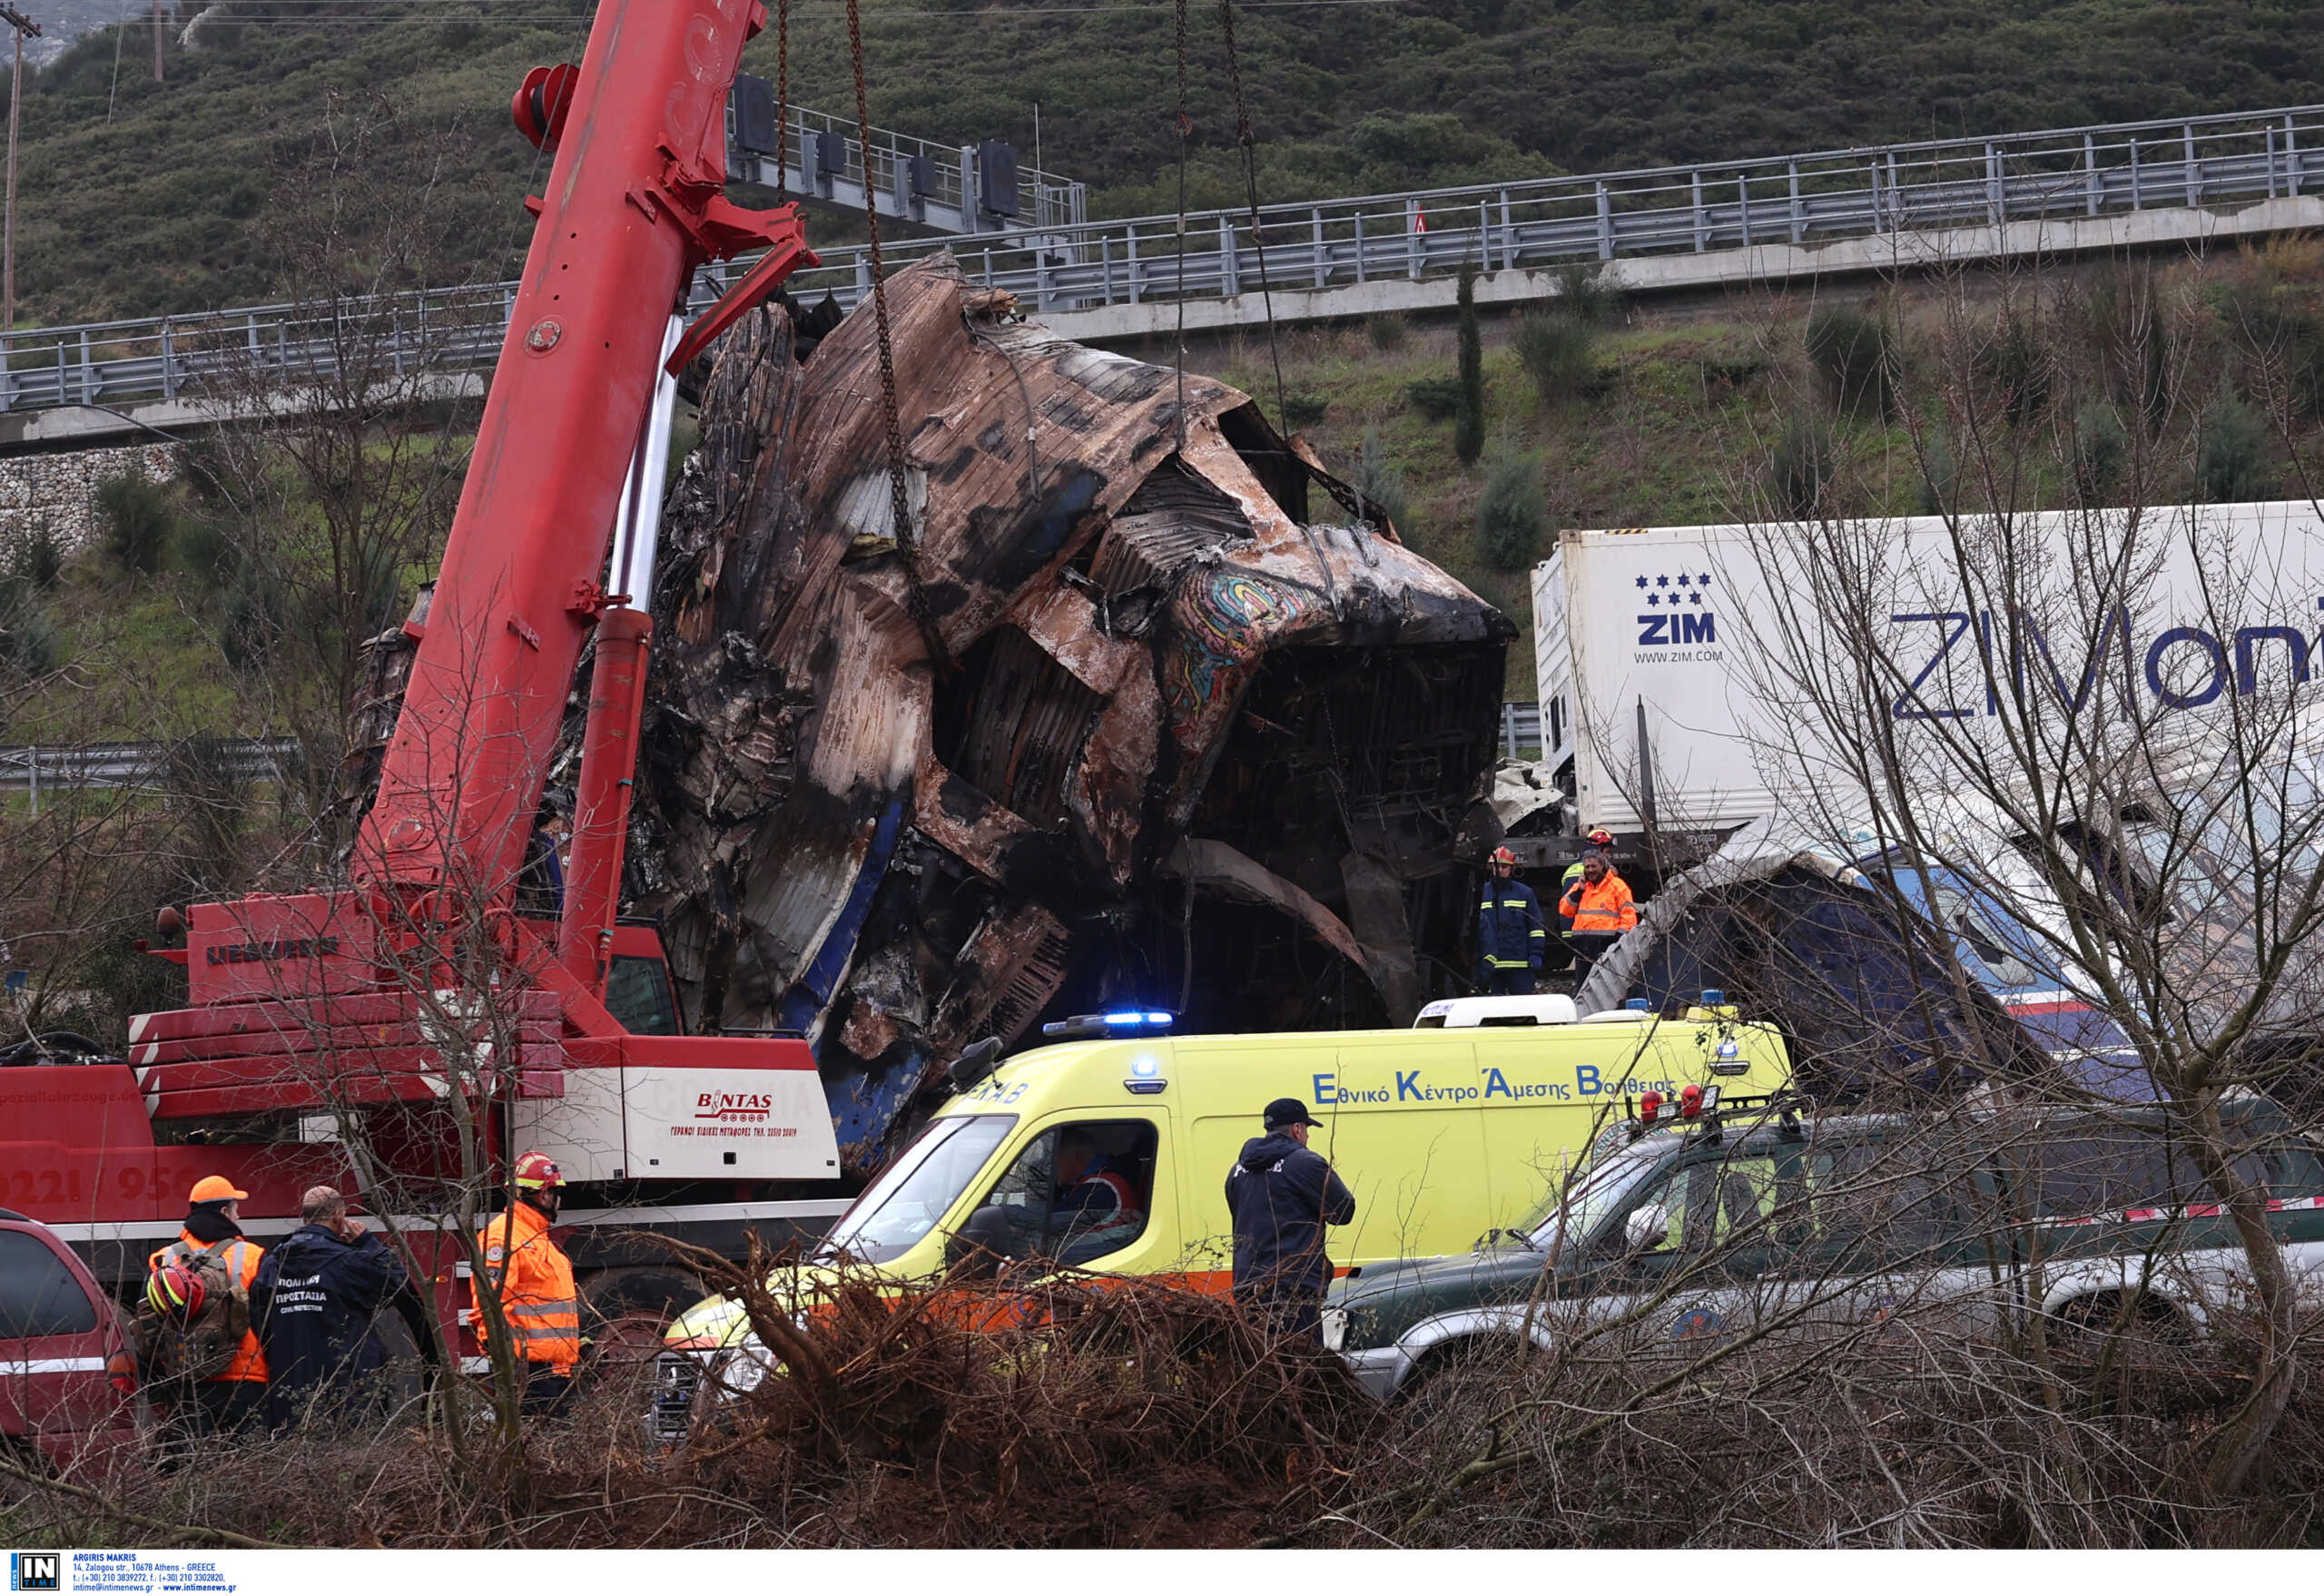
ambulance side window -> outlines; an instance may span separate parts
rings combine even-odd
[[[1069,1266],[1090,1262],[1127,1246],[1144,1233],[1150,1210],[1157,1148],[1155,1126],[1144,1120],[1095,1120],[1053,1127],[1034,1138],[994,1185],[979,1211],[978,1240],[1008,1258],[1045,1257]]]

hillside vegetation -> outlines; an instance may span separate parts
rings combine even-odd
[[[1333,466],[1374,498],[1408,542],[1503,609],[1521,630],[1509,655],[1505,696],[1534,697],[1529,571],[1559,529],[1713,523],[1816,511],[1851,515],[2308,497],[2324,484],[2324,243],[2290,239],[2255,251],[2164,268],[2133,262],[1831,294],[1739,295],[1696,312],[1624,305],[1580,283],[1581,318],[1492,311],[1479,316],[1482,451],[1473,462],[1460,458],[1455,323],[1393,319],[1280,334],[1285,390],[1279,404],[1264,331],[1195,347],[1188,366],[1237,384],[1305,433]],[[143,569],[123,560],[116,536],[37,581],[17,575],[24,551],[0,556],[0,742],[71,742],[285,730],[279,660],[251,648],[251,624],[278,625],[299,606],[261,592],[221,552],[224,509],[179,485]],[[425,428],[399,444],[406,469],[432,471],[429,511],[397,535],[401,577],[364,603],[362,626],[390,619],[432,565],[466,440]],[[303,548],[313,510],[292,505],[290,542]],[[320,636],[338,623],[322,614],[307,627]]]
[[[1237,59],[1262,197],[1289,198],[2129,118],[2240,110],[2324,99],[2324,44],[2305,5],[2243,0],[2135,5],[2127,0],[1889,0],[1753,5],[1715,0],[1318,0],[1236,13]],[[519,203],[537,163],[507,126],[507,95],[529,64],[578,55],[589,8],[575,0],[534,0],[505,9],[468,0],[249,0],[212,9],[189,49],[171,36],[164,84],[153,84],[145,23],[90,32],[27,85],[17,251],[25,323],[179,311],[266,299],[286,281],[300,227],[290,219],[353,149],[381,180],[425,198],[442,242],[395,274],[447,281],[513,273],[527,236]],[[943,0],[866,0],[864,30],[872,113],[880,123],[940,139],[1007,136],[1029,159],[1038,103],[1043,164],[1089,182],[1097,214],[1164,211],[1178,202],[1174,6],[943,4]],[[1244,191],[1234,88],[1216,7],[1188,6],[1186,100],[1194,130],[1185,187],[1194,205],[1239,203]],[[801,102],[842,112],[852,106],[842,9],[833,0],[797,0],[792,78]],[[773,75],[773,30],[748,50],[746,66]],[[817,236],[843,237],[848,224],[825,216]]]

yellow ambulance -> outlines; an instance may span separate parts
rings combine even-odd
[[[974,1050],[952,1069],[956,1094],[841,1217],[812,1260],[903,1279],[935,1276],[963,1258],[967,1242],[1003,1258],[1039,1258],[1090,1271],[1173,1278],[1198,1290],[1227,1289],[1233,1246],[1224,1183],[1271,1098],[1299,1098],[1321,1122],[1307,1145],[1328,1158],[1357,1198],[1354,1222],[1329,1232],[1334,1266],[1471,1249],[1492,1229],[1521,1225],[1613,1119],[1649,1092],[1671,1101],[1689,1085],[1718,1086],[1725,1098],[1768,1096],[1789,1085],[1783,1039],[1709,994],[1675,1019],[1632,1009],[1576,1017],[1566,998],[1460,1000],[1429,1006],[1413,1030],[1171,1037],[1166,1014],[1090,1015],[1049,1030],[1071,1038],[996,1062],[997,1049]],[[681,1316],[667,1334],[670,1351],[709,1351],[741,1332],[739,1307],[715,1298]]]

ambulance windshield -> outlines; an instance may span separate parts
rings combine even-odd
[[[976,1177],[1018,1120],[1014,1114],[939,1118],[862,1195],[838,1222],[816,1255],[821,1260],[881,1264],[899,1257],[929,1234]]]

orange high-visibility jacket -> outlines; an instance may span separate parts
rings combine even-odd
[[[149,1272],[196,1253],[213,1252],[222,1257],[230,1275],[238,1279],[245,1299],[260,1269],[263,1248],[241,1237],[229,1237],[219,1243],[206,1246],[183,1229],[178,1240],[149,1256]],[[221,1382],[267,1382],[270,1373],[256,1329],[254,1315],[252,1327],[245,1331],[236,1352],[224,1371],[212,1378]]]
[[[527,1204],[517,1203],[505,1215],[493,1217],[478,1235],[489,1278],[471,1277],[475,1325],[479,1341],[487,1340],[491,1332],[483,1307],[483,1292],[488,1286],[498,1296],[517,1355],[527,1362],[547,1364],[569,1375],[578,1360],[580,1343],[577,1294],[571,1263],[550,1238],[547,1218]]]
[[[1571,922],[1568,929],[1574,935],[1617,935],[1638,925],[1638,916],[1630,889],[1619,874],[1610,869],[1595,884],[1584,880],[1575,882],[1560,900],[1560,914]]]

